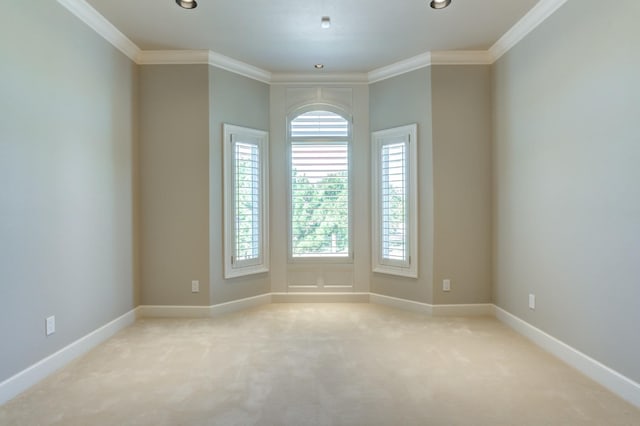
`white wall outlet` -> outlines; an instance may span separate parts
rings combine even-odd
[[[529,294],[529,309],[534,310],[535,310],[535,294]]]
[[[192,293],[198,293],[199,291],[199,281],[197,280],[192,280],[191,285],[191,289]]]
[[[442,284],[443,288],[443,291],[447,292],[451,291],[451,280],[449,279],[444,279]]]
[[[45,323],[45,330],[46,336],[48,336],[54,333],[55,333],[55,316],[51,316],[46,318]]]

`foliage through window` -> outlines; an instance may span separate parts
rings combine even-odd
[[[330,111],[310,111],[295,117],[290,123],[290,238],[290,252],[292,258],[351,258],[350,236],[350,126],[347,119]]]

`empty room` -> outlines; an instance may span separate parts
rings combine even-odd
[[[134,0],[4,0],[0,20],[0,425],[640,425],[640,2],[585,0]]]

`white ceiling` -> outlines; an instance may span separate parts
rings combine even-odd
[[[326,72],[367,72],[430,51],[455,50],[487,50],[534,6],[539,0],[453,0],[451,6],[442,10],[430,9],[428,0],[200,0],[195,10],[186,10],[177,6],[174,0],[86,0],[100,13],[143,50],[206,49],[272,72],[300,73],[313,71],[313,64],[324,63]],[[331,16],[331,29],[321,29],[321,16]]]

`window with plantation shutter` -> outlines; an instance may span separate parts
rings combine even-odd
[[[268,271],[268,260],[267,175],[267,132],[225,124],[224,128],[225,228],[225,278],[229,278]]]
[[[374,272],[413,277],[417,277],[417,192],[416,147],[417,125],[410,125],[372,133],[374,163],[373,168],[372,213],[373,219],[372,239],[372,259]]]
[[[351,259],[350,174],[350,154],[351,127],[349,121],[340,115],[329,111],[310,111],[292,118],[289,129],[290,149],[290,255],[291,259],[325,259],[334,258]]]

